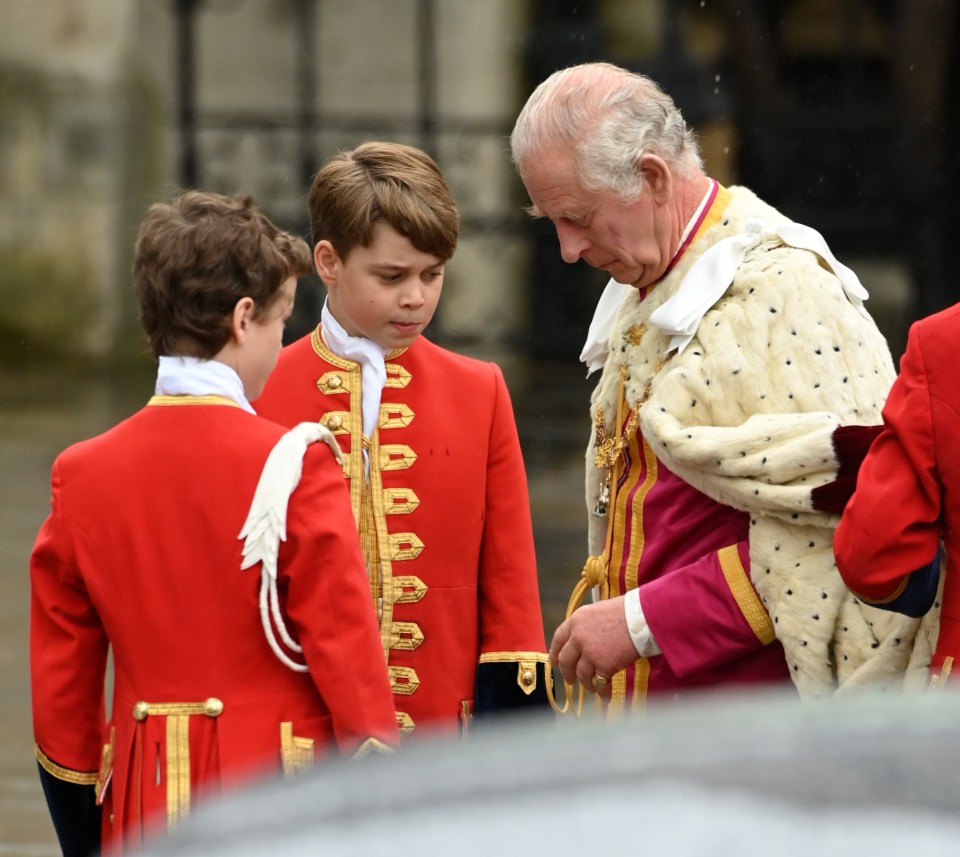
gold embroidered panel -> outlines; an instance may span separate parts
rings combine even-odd
[[[423,598],[428,588],[417,576],[395,576],[384,581],[384,600],[394,604],[399,603],[408,603],[417,602]]]
[[[418,537],[415,533],[409,532],[404,533],[393,533],[389,535],[391,553],[390,558],[394,561],[401,561],[415,559],[422,551],[425,545]]]
[[[380,467],[381,471],[391,471],[405,469],[409,468],[417,459],[417,455],[409,446],[400,444],[380,445],[379,451]]]
[[[394,694],[401,695],[410,695],[414,693],[420,685],[420,681],[416,672],[413,668],[400,666],[387,666],[392,688]]]
[[[408,514],[412,512],[419,506],[420,502],[419,498],[413,490],[408,488],[388,488],[383,490],[384,504],[384,513],[388,515],[403,514]]]
[[[405,427],[409,425],[414,420],[415,415],[411,408],[405,404],[395,403],[381,404],[379,411],[378,424],[381,429],[391,429]]]
[[[419,647],[425,639],[422,631],[416,623],[408,622],[393,622],[389,630],[390,636],[390,648],[398,650],[413,650]]]
[[[406,387],[412,378],[411,373],[404,367],[398,364],[387,362],[385,365],[387,377],[384,387],[401,389]]]

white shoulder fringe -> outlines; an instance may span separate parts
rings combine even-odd
[[[277,640],[277,633],[287,649],[302,655],[302,649],[290,635],[280,610],[277,592],[277,561],[280,541],[286,541],[286,526],[289,498],[299,483],[302,473],[302,460],[310,443],[322,440],[330,447],[339,463],[343,464],[342,452],[332,433],[317,423],[305,422],[297,425],[284,434],[271,451],[265,462],[246,520],[238,538],[244,540],[241,571],[261,563],[260,614],[267,641],[279,660],[292,670],[299,672],[308,672],[308,666],[293,660],[280,646]]]

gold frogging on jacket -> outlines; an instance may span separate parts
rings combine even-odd
[[[142,725],[148,716],[166,716],[166,759],[167,819],[168,829],[172,829],[189,813],[191,793],[189,733],[189,718],[194,715],[203,715],[213,718],[219,717],[224,708],[223,701],[212,696],[202,702],[151,703],[139,700],[133,707],[132,715],[137,722],[139,750],[142,754]]]

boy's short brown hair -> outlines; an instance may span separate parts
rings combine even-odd
[[[233,197],[193,190],[182,193],[169,202],[151,205],[141,223],[135,247],[133,272],[142,323],[154,355],[213,358],[230,339],[230,316],[239,299],[250,296],[254,302],[254,319],[267,310],[274,301],[281,285],[291,276],[304,276],[313,272],[312,256],[306,241],[278,229],[247,195]]]
[[[369,142],[349,151],[342,151],[330,159],[315,176],[309,194],[309,209],[313,243],[329,240],[342,259],[356,246],[369,247],[376,222],[386,222],[410,241],[417,250],[430,254],[445,262],[454,254],[459,232],[459,218],[456,206],[439,167],[429,155],[414,147],[392,142]]]

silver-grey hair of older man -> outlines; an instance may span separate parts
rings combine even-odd
[[[672,100],[649,78],[608,63],[587,63],[557,71],[540,84],[531,95],[518,117],[510,139],[512,159],[522,178],[524,165],[543,155],[571,149],[575,156],[574,164],[580,185],[589,192],[612,191],[625,202],[633,201],[641,194],[643,183],[636,164],[640,155],[648,153],[660,156],[677,176],[688,177],[703,169],[697,140]]]

